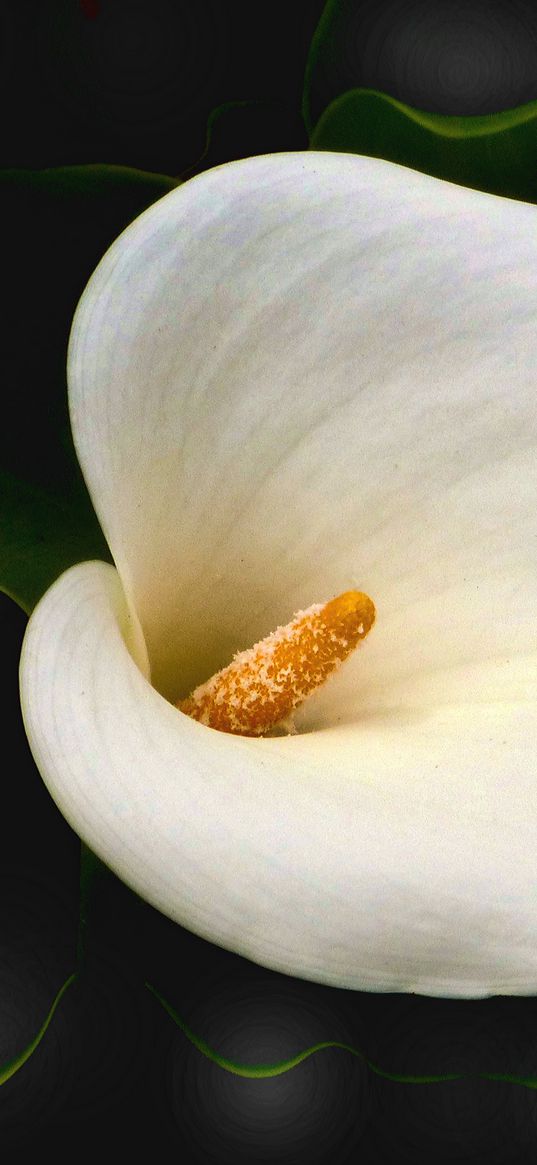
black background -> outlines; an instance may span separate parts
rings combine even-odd
[[[537,1148],[537,1092],[520,1085],[480,1078],[484,1072],[537,1077],[537,998],[458,1001],[338,991],[274,974],[185,933],[111,881],[103,886],[94,918],[86,970],[67,992],[42,1042],[24,1066],[0,1088],[0,1148],[52,1152],[56,1159],[147,1152],[164,1161],[318,1163],[451,1161],[508,1165],[533,1161]],[[277,0],[269,5],[237,0],[0,0],[0,76],[2,123],[0,166],[39,168],[105,161],[179,175],[248,154],[307,147],[300,104],[307,49],[324,6],[319,0]],[[376,88],[424,109],[445,113],[489,113],[537,98],[537,8],[531,3],[346,0],[331,25],[331,43],[315,79],[313,105],[319,112],[336,93],[357,85]],[[19,716],[17,666],[26,618],[10,600],[0,595],[2,659],[3,800],[0,828],[0,1065],[17,1055],[37,1033],[57,991],[76,964],[79,842],[57,813],[32,762]],[[362,1051],[371,1064],[396,1075],[460,1075],[458,1080],[421,1084],[392,1082],[342,1048],[321,1049],[297,1067],[271,1079],[246,1079],[226,1071],[194,1047],[144,984],[147,979],[169,1001],[193,1031],[218,1053],[241,1064],[277,1063],[321,1041],[340,1041]],[[22,262],[32,269],[28,237],[18,225]],[[18,383],[31,415],[37,386]],[[211,111],[225,105],[216,117],[207,150],[207,122]],[[63,294],[51,270],[47,286],[52,296]],[[1,389],[8,414],[12,387],[8,377]],[[5,220],[2,231],[5,248],[12,227]]]

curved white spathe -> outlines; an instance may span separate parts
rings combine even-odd
[[[80,462],[117,567],[82,563],[58,580],[31,615],[21,662],[22,703],[30,744],[49,789],[73,827],[121,877],[161,910],[198,933],[270,967],[341,986],[466,996],[537,991],[537,902],[534,856],[537,837],[537,538],[537,412],[535,401],[537,247],[535,207],[463,189],[379,160],[310,153],[255,158],[207,172],[168,195],[138,219],[109,250],[87,288],[75,317],[69,355],[70,412]],[[301,713],[298,736],[254,741],[221,734],[184,718],[170,703],[301,608],[354,586],[369,592],[377,605],[377,625],[365,644]]]

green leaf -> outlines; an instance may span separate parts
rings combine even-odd
[[[403,1085],[414,1084],[421,1085],[456,1081],[473,1078],[460,1073],[428,1074],[406,1074],[390,1072],[371,1061],[361,1050],[352,1045],[337,1040],[326,1040],[304,1049],[286,1060],[271,1064],[242,1064],[225,1057],[212,1048],[188,1026],[178,1013],[153,985],[146,981],[145,986],[187,1038],[203,1055],[224,1070],[235,1075],[251,1079],[271,1078],[288,1072],[310,1057],[326,1049],[340,1049],[364,1061],[371,1072],[380,1077]],[[537,1089],[537,1079],[529,1076],[517,1076],[505,1073],[480,1072],[475,1074],[475,1079],[504,1081],[531,1089]]]
[[[58,992],[41,1027],[33,1039],[15,1058],[0,1066],[0,1086],[5,1083],[20,1070],[39,1046],[52,1022],[55,1013],[63,997],[76,978],[74,973],[67,978]]]
[[[185,179],[217,165],[249,156],[307,148],[308,141],[300,111],[286,105],[280,101],[264,98],[228,101],[216,107],[210,112],[207,123],[205,148],[201,156],[182,173],[181,177]]]
[[[303,119],[309,136],[324,109],[343,91],[347,91],[357,78],[346,77],[342,66],[348,56],[347,48],[350,32],[347,19],[348,11],[348,0],[327,0],[314,33],[309,47],[304,78],[302,106]]]
[[[529,202],[537,202],[537,101],[493,115],[474,117],[459,117],[421,112],[377,91],[365,89],[354,89],[340,96],[325,110],[310,137],[310,148],[354,153],[383,158],[458,184]]]
[[[38,171],[0,170],[0,221],[3,289],[2,350],[2,424],[0,428],[0,587],[29,612],[42,593],[66,567],[81,559],[110,557],[78,467],[69,426],[65,365],[68,339],[74,310],[91,273],[114,239],[149,205],[178,185],[179,179],[123,167],[94,165]]]
[[[73,490],[67,498],[42,490],[0,469],[0,589],[14,599],[28,615],[43,593],[64,570],[78,561],[95,558],[110,561],[110,553],[87,494],[81,490]]]

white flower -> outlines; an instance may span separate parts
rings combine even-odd
[[[137,220],[113,245],[89,283],[75,318],[69,354],[69,394],[73,430],[81,465],[117,567],[90,561],[70,569],[50,588],[30,619],[21,662],[22,704],[31,748],[49,790],[73,828],[118,875],[154,906],[201,936],[274,969],[343,987],[457,996],[537,992],[537,208],[466,189],[376,159],[312,152],[254,158],[208,171],[166,196]],[[254,739],[223,734],[185,717],[172,703],[302,608],[355,586],[372,595],[378,619],[372,636],[301,712],[296,736]]]

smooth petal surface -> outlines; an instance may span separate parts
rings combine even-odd
[[[106,564],[88,563],[71,569],[50,589],[30,622],[22,657],[26,728],[40,769],[62,812],[93,849],[150,902],[193,931],[272,968],[341,986],[455,995],[535,991],[537,984],[535,865],[537,810],[534,764],[534,707],[512,704],[501,709],[503,741],[499,740],[496,708],[433,709],[426,714],[366,715],[349,744],[346,767],[341,764],[342,742],[336,730],[287,738],[256,740],[220,734],[181,715],[153,689],[131,657],[124,638],[129,621],[117,573]]]
[[[143,896],[196,932],[272,967],[339,985],[465,995],[537,990],[537,902],[532,862],[537,831],[536,410],[535,402],[537,247],[536,208],[459,188],[375,159],[312,153],[252,159],[207,172],[161,200],[125,232],[100,264],[76,312],[69,358],[71,418],[81,464],[119,573],[94,563],[68,571],[39,605],[29,624],[22,662],[22,698],[30,742],[49,788],[78,833]],[[326,688],[305,705],[297,737],[252,741],[228,737],[189,721],[169,704],[300,609],[353,586],[371,593],[379,615],[372,636]]]
[[[471,191],[374,159],[324,154],[300,154],[251,159],[206,173],[161,200],[125,232],[105,257],[85,292],[74,323],[69,362],[71,418],[82,468],[118,569],[145,633],[155,687],[175,700],[295,612],[355,585],[373,595],[380,616],[368,653],[366,689],[374,706],[404,701],[407,679],[535,650],[535,531],[537,412],[535,396],[537,241],[535,208]],[[456,688],[463,698],[480,696],[475,676]]]

